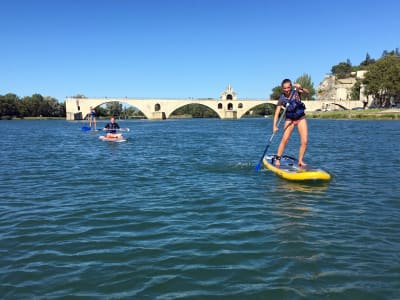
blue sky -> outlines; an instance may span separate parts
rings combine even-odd
[[[59,0],[1,1],[0,36],[2,42],[0,48],[0,94],[14,93],[21,97],[38,93],[64,101],[65,97],[80,94],[90,97],[161,97],[166,98],[207,97],[218,98],[229,82],[241,98],[269,98],[272,88],[280,84],[283,78],[295,79],[305,73],[311,75],[315,88],[331,70],[332,66],[349,59],[355,66],[364,60],[367,52],[374,59],[381,57],[383,50],[393,50],[400,47],[400,1],[337,1],[197,0]]]

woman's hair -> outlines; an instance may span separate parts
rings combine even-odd
[[[285,83],[290,83],[291,86],[292,84],[292,83],[290,79],[284,79],[281,84],[281,86],[282,88]]]

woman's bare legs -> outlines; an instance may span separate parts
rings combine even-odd
[[[278,148],[277,155],[278,157],[282,156],[282,155],[287,144],[293,131],[294,127],[293,121],[288,119],[288,120],[285,121],[283,134],[282,139]],[[280,167],[280,160],[278,159],[276,160],[275,161],[275,165],[276,167]]]
[[[305,164],[303,160],[307,148],[308,138],[308,129],[307,122],[306,118],[302,118],[304,119],[299,120],[298,124],[297,124],[300,137],[300,141],[299,156],[298,158],[299,162],[299,166],[302,167],[306,166],[306,162]]]

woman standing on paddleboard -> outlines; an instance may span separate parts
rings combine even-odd
[[[307,122],[305,114],[305,107],[301,100],[300,93],[309,93],[309,91],[296,82],[295,85],[295,89],[292,91],[292,83],[290,79],[284,79],[281,84],[282,93],[277,105],[274,117],[273,126],[273,133],[278,132],[277,122],[282,106],[286,107],[285,113],[286,117],[282,139],[278,148],[277,154],[275,158],[275,166],[279,167],[281,157],[288,142],[295,126],[297,126],[300,137],[300,144],[298,160],[300,167],[305,167],[306,165],[303,160],[306,151],[308,140],[308,131]]]
[[[94,126],[95,131],[96,129],[96,113],[95,108],[94,110],[92,106],[90,107],[89,120],[89,127],[92,128],[92,123]]]

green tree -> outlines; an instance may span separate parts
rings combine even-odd
[[[64,107],[54,98],[52,97],[43,97],[43,99],[40,103],[39,108],[39,114],[44,117],[58,117],[65,116],[65,104]]]
[[[250,110],[253,112],[253,115],[261,115],[259,116],[272,115],[274,112],[276,107],[274,104],[268,103],[264,103],[266,104],[260,104]],[[246,115],[249,115],[249,112],[247,112]]]
[[[305,94],[305,92],[302,96],[302,100],[310,100],[314,99],[315,93],[316,93],[311,78],[311,76],[305,73],[304,74],[297,78],[294,83],[298,83],[309,91],[309,94]],[[270,95],[270,99],[275,100],[279,100],[280,97],[282,93],[282,89],[280,85],[277,86],[276,86],[272,89],[272,93]]]
[[[22,99],[21,104],[22,116],[25,117],[38,117],[41,115],[40,111],[40,107],[43,101],[43,96],[39,94],[34,94],[31,96],[27,96]]]
[[[379,106],[388,106],[390,98],[398,99],[400,95],[400,56],[393,54],[389,54],[376,61],[376,63],[369,66],[363,82],[365,85],[365,93],[374,97],[375,104]]]
[[[356,82],[353,86],[351,90],[350,99],[351,100],[359,100],[360,98],[360,93],[361,83],[360,81],[356,81]]]
[[[296,81],[298,83],[309,91],[309,94],[303,93],[302,96],[302,100],[310,100],[315,99],[315,93],[314,84],[312,83],[311,76],[305,73],[304,74],[297,78]]]
[[[375,60],[370,57],[369,53],[367,53],[366,56],[365,60],[360,63],[360,67],[362,68],[372,64],[375,63]]]
[[[116,117],[119,117],[121,114],[123,110],[122,104],[121,103],[117,101],[113,101],[106,104],[106,108],[108,112],[108,115]]]
[[[108,109],[105,108],[101,106],[97,106],[95,109],[96,111],[96,115],[99,117],[106,117],[110,115]]]
[[[351,75],[352,67],[350,60],[347,60],[347,62],[341,62],[338,64],[332,67],[331,71],[333,75],[334,75],[339,79],[348,77]]]
[[[56,112],[55,116],[60,117],[66,117],[66,107],[65,102],[59,103],[61,102],[57,102],[58,104],[58,106],[56,108]]]
[[[0,95],[0,118],[23,117],[36,117],[40,116],[47,117],[65,117],[66,113],[65,103],[59,103],[55,98],[51,97],[44,97],[40,94],[36,94],[19,99],[16,95],[11,93],[3,96]]]
[[[282,89],[280,85],[276,86],[272,89],[272,92],[270,96],[270,99],[275,100],[279,100],[280,97],[282,93]]]
[[[18,104],[19,98],[14,94],[9,93],[3,96],[0,96],[0,118],[3,118],[10,119],[14,116],[18,116],[19,112],[17,104]]]
[[[186,105],[183,105],[185,106],[179,108],[172,113],[172,115],[190,115],[194,118],[214,118],[218,117],[217,113],[215,112],[210,108],[201,104],[190,104]]]

